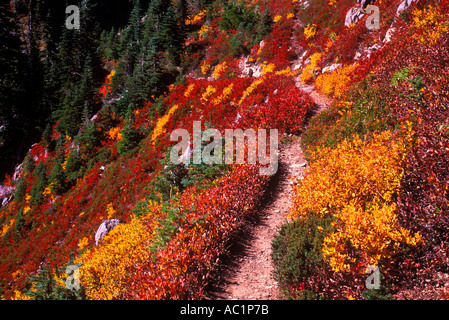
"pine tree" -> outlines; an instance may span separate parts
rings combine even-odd
[[[121,132],[122,136],[122,140],[119,141],[117,149],[120,155],[130,154],[139,143],[142,137],[138,130],[134,126],[134,119],[133,114],[129,108],[126,117],[124,126]]]
[[[54,163],[48,180],[52,191],[57,194],[63,194],[66,190],[65,174],[62,166],[64,162],[64,153],[63,146],[59,145],[57,149],[57,153],[54,159]]]
[[[46,170],[45,166],[43,162],[39,162],[39,163],[35,168],[33,172],[36,178],[36,182],[32,189],[30,193],[31,197],[30,202],[31,205],[39,205],[43,199],[43,193],[47,185],[47,181]]]
[[[65,175],[67,183],[68,188],[74,185],[75,184],[77,179],[81,177],[82,177],[84,171],[83,168],[82,161],[79,156],[79,152],[77,150],[73,150],[68,154],[65,169]]]

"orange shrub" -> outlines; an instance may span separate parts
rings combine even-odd
[[[347,85],[351,79],[351,75],[357,67],[357,63],[352,65],[349,65],[343,68],[339,68],[331,72],[322,74],[318,76],[315,82],[317,90],[321,93],[327,96],[332,96],[339,97],[345,90]]]

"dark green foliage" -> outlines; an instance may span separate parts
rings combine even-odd
[[[95,147],[99,146],[100,142],[100,134],[97,129],[95,123],[92,121],[87,120],[85,123],[85,127],[82,130],[78,138],[80,146],[80,152],[84,158],[90,158],[94,153]]]
[[[70,186],[74,185],[74,184],[78,178],[82,177],[84,170],[82,169],[84,169],[82,165],[83,163],[78,154],[78,150],[73,150],[68,154],[65,169],[65,174],[68,186]]]
[[[47,267],[43,267],[39,273],[39,274],[35,276],[31,276],[28,280],[30,284],[31,288],[26,294],[36,300],[85,300],[85,295],[84,288],[82,287],[78,290],[73,289],[73,290],[68,289],[64,286],[59,285]],[[65,268],[61,268],[60,273],[64,272]]]
[[[229,170],[229,166],[225,164],[217,165],[195,164],[190,165],[187,173],[181,181],[183,188],[186,188],[194,185],[201,188],[206,188],[211,185],[214,180],[226,174]]]
[[[185,188],[183,184],[183,180],[186,176],[188,171],[184,165],[175,165],[167,161],[163,171],[153,180],[151,184],[152,188],[152,193],[149,198],[160,203],[170,200],[177,192],[182,192]]]
[[[64,162],[64,153],[62,148],[60,149],[59,149],[55,158],[54,161],[53,167],[49,176],[49,183],[51,188],[53,192],[57,194],[61,194],[66,191],[66,187],[65,176],[62,166]]]
[[[239,3],[234,1],[228,1],[224,6],[224,10],[222,18],[220,21],[219,26],[222,30],[228,31],[233,30],[237,30],[242,28],[246,30],[253,30],[259,21],[259,15],[247,7],[244,2]]]
[[[362,293],[364,299],[369,300],[388,300],[390,299],[392,295],[388,290],[386,286],[382,284],[383,282],[384,284],[383,278],[385,278],[381,275],[381,285],[379,289],[373,289],[367,290]]]
[[[132,153],[139,143],[143,137],[139,130],[134,127],[134,122],[133,113],[129,110],[126,118],[124,126],[121,132],[122,138],[118,143],[117,152],[122,155]]]
[[[46,168],[43,162],[39,162],[35,169],[33,173],[36,178],[36,182],[31,190],[31,197],[30,202],[31,206],[38,205],[42,202],[43,198],[43,193],[47,185],[47,179]]]
[[[23,201],[24,197],[25,197],[26,191],[27,186],[26,181],[22,176],[16,183],[15,199],[19,202]]]
[[[158,220],[160,227],[156,228],[156,236],[154,240],[150,249],[152,252],[156,252],[173,238],[173,237],[179,229],[183,216],[180,212],[179,208],[171,206],[168,202],[164,202],[161,211],[167,215],[164,219]]]
[[[396,118],[392,113],[386,100],[382,98],[385,95],[384,88],[372,85],[370,81],[368,80],[351,88],[345,93],[345,98],[341,101],[349,101],[353,103],[348,111],[341,113],[338,105],[334,103],[332,107],[311,119],[309,127],[301,139],[305,150],[309,153],[314,150],[317,146],[326,147],[332,147],[337,145],[342,141],[346,139],[351,139],[355,136],[362,138],[367,134],[372,132],[393,129],[397,126]]]
[[[230,42],[229,52],[225,53],[233,57],[237,57],[244,53],[248,53],[248,48],[261,41],[263,37],[271,31],[272,19],[268,12],[260,13],[258,10],[247,7],[245,3],[241,2],[229,1],[224,6],[224,10],[219,26],[222,30],[226,31],[232,35]]]
[[[49,122],[46,126],[44,131],[43,134],[42,142],[46,147],[49,152],[53,152],[54,151],[56,146],[55,143],[55,142],[52,138],[52,126]]]
[[[272,242],[272,259],[274,262],[274,277],[279,283],[282,291],[287,298],[304,299],[315,299],[319,297],[306,286],[300,292],[300,296],[293,296],[291,291],[289,290],[290,286],[311,281],[313,277],[321,273],[329,268],[322,255],[323,242],[327,232],[332,232],[331,224],[332,218],[319,219],[314,215],[309,215],[304,219],[298,219],[292,222],[288,222],[282,226]],[[322,230],[317,229],[321,226]]]

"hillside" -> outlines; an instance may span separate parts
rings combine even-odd
[[[80,30],[65,28],[65,5],[52,6],[50,2],[20,0],[0,9],[0,67],[0,145],[3,180],[0,189],[0,295],[6,299],[207,299],[220,283],[230,248],[247,228],[269,211],[278,222],[262,236],[264,257],[270,258],[272,278],[279,292],[269,299],[441,299],[448,298],[449,200],[449,1],[420,0],[364,1],[302,0],[153,0],[117,1],[113,8],[104,1],[85,0],[76,4],[80,9]],[[242,143],[218,139],[239,130],[253,131],[259,140]],[[66,287],[68,265],[79,270],[80,286]],[[102,222],[120,221],[101,239],[96,233]],[[290,186],[277,193],[271,189],[279,179]],[[285,167],[301,167],[301,174],[285,175]],[[375,11],[365,12],[367,5],[375,5],[381,15],[376,26]],[[374,271],[374,288],[368,285],[369,270]],[[242,264],[252,257],[242,254]]]

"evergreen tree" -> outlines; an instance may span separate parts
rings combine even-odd
[[[65,176],[64,171],[62,166],[64,162],[64,151],[62,147],[63,146],[58,146],[58,148],[56,156],[54,160],[54,162],[52,170],[49,176],[49,180],[50,186],[53,192],[57,194],[61,194],[65,192],[66,190]]]
[[[47,185],[47,182],[46,169],[43,163],[44,162],[39,162],[39,163],[35,168],[33,172],[36,178],[36,182],[32,189],[30,193],[31,197],[30,202],[31,205],[39,205],[43,199],[43,193]]]
[[[139,143],[142,137],[140,133],[134,126],[134,118],[130,108],[129,107],[126,118],[124,126],[121,132],[122,136],[122,140],[119,141],[117,149],[119,153],[123,155],[126,154],[131,153],[134,149]]]
[[[83,176],[83,170],[82,161],[79,156],[79,152],[77,150],[73,150],[68,154],[65,169],[65,175],[67,183],[68,188],[74,185],[75,184],[77,179]]]

